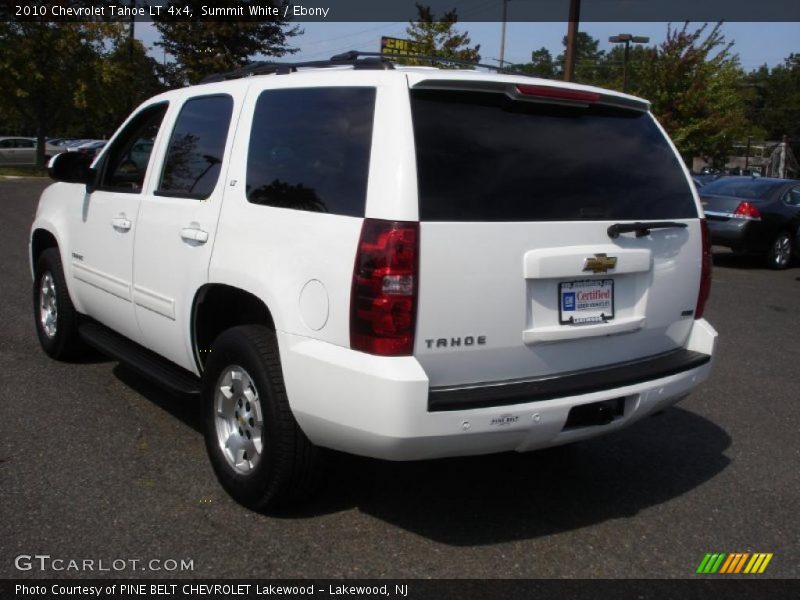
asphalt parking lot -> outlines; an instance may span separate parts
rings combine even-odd
[[[534,453],[398,464],[332,454],[327,487],[318,499],[298,512],[270,517],[247,511],[229,499],[216,482],[206,457],[196,407],[170,397],[115,362],[96,357],[79,364],[53,363],[38,348],[31,315],[27,237],[39,194],[47,180],[0,179],[0,530],[0,577],[75,577],[107,574],[15,569],[15,556],[41,554],[66,560],[142,561],[113,574],[126,576],[259,577],[537,578],[541,577],[690,578],[706,552],[769,552],[775,555],[763,577],[800,577],[800,392],[800,267],[777,273],[763,269],[758,262],[719,253],[715,258],[712,293],[706,316],[720,333],[719,350],[711,379],[683,403],[618,434],[569,447]],[[166,572],[164,566],[191,559],[193,570]],[[139,572],[153,559],[161,561],[162,570]]]

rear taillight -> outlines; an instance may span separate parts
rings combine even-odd
[[[413,352],[417,297],[419,241],[419,223],[364,219],[355,262],[351,294],[350,319],[350,338],[351,348],[373,354],[385,356],[409,355]]]
[[[699,319],[703,317],[706,303],[710,294],[711,282],[712,258],[710,241],[708,227],[705,219],[700,219],[702,243],[701,276],[697,302],[695,313],[695,319]]]
[[[733,213],[733,217],[746,219],[761,220],[761,215],[755,205],[747,201],[741,201]]]

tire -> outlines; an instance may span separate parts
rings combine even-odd
[[[773,269],[780,270],[788,268],[791,262],[793,254],[793,243],[792,236],[787,232],[780,232],[771,243],[766,256],[768,266]]]
[[[793,240],[793,244],[794,256],[795,260],[800,262],[800,228],[798,228],[794,235]]]
[[[34,271],[33,298],[34,318],[40,345],[47,355],[58,360],[76,359],[86,351],[86,347],[78,333],[78,315],[72,303],[66,283],[61,260],[58,248],[48,248],[42,252],[36,263]]]
[[[221,334],[213,344],[203,378],[203,409],[206,446],[213,469],[223,488],[239,503],[253,510],[277,509],[306,499],[316,490],[320,477],[320,454],[299,427],[290,409],[284,385],[276,337],[273,331],[259,324],[233,327]]]

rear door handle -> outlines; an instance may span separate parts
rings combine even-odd
[[[114,228],[122,231],[126,231],[131,230],[132,222],[124,216],[120,216],[112,219],[111,223]]]
[[[191,241],[203,244],[208,241],[208,233],[205,231],[198,228],[183,228],[180,233],[182,239],[186,241]]]

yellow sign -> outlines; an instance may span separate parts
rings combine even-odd
[[[381,37],[381,54],[419,55],[423,54],[422,50],[416,42],[410,40],[388,37]]]

